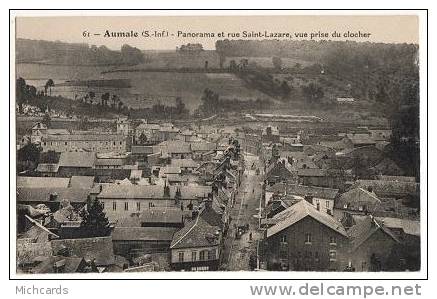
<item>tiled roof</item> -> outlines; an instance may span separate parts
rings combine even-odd
[[[68,248],[72,256],[83,257],[87,260],[94,260],[96,266],[105,266],[109,265],[114,264],[115,261],[113,249],[112,238],[110,237],[96,237],[94,238],[68,239],[56,240],[52,240],[52,247],[54,252],[58,252],[61,248]]]
[[[209,247],[212,246],[218,246],[220,243],[220,234],[219,227],[211,225],[199,215],[196,219],[186,224],[186,226],[174,234],[173,239],[170,246],[171,249],[184,248]]]
[[[369,239],[372,235],[378,231],[383,231],[388,237],[392,239],[396,242],[400,242],[393,233],[379,222],[371,216],[355,216],[354,219],[355,223],[357,223],[348,230],[348,234],[351,239],[352,250],[354,251]]]
[[[372,188],[373,192],[378,195],[382,196],[403,195],[417,195],[419,191],[419,184],[414,182],[397,181],[379,180],[357,180],[353,187],[360,187],[366,189]]]
[[[205,142],[192,142],[191,144],[191,148],[193,152],[199,152],[197,151],[207,152],[215,150],[217,147],[215,143]]]
[[[58,164],[54,163],[39,163],[36,169],[36,172],[47,172],[54,173],[58,172],[59,166]]]
[[[353,210],[357,210],[361,209],[365,206],[367,210],[371,212],[374,211],[380,207],[381,203],[380,199],[372,192],[369,191],[362,188],[354,188],[340,195],[339,199],[336,201],[335,206],[340,209],[347,207],[346,209]]]
[[[112,240],[115,241],[166,241],[170,242],[172,240],[174,233],[179,229],[168,227],[115,227],[112,233]]]
[[[153,154],[154,152],[154,148],[151,146],[136,145],[132,145],[132,146],[131,150],[132,154]]]
[[[92,176],[72,176],[70,180],[70,187],[73,188],[89,189],[93,187],[94,183],[94,177]]]
[[[70,180],[69,178],[47,177],[28,177],[18,176],[17,179],[17,188],[43,188],[41,187],[48,188],[65,188],[69,187]]]
[[[310,168],[302,169],[304,168],[300,169],[298,169],[298,176],[309,177],[323,177],[327,175],[327,171],[326,169]]]
[[[165,199],[164,194],[164,186],[160,185],[134,185],[128,186],[116,185],[112,185],[105,188],[97,197],[100,198],[124,198],[147,199]],[[208,197],[208,193],[211,193],[212,189],[208,186],[179,186],[181,193],[182,199],[196,199]],[[170,198],[174,198],[177,187],[175,186],[169,186],[170,190]]]
[[[53,135],[48,135],[43,140],[48,142],[55,141],[62,141],[60,142],[67,141],[103,141],[112,142],[117,141],[115,142],[125,141],[125,136],[117,134],[57,134]]]
[[[98,158],[97,160],[96,158],[95,165],[98,166],[120,166],[124,165],[124,159],[118,158]]]
[[[189,168],[197,168],[199,165],[200,164],[191,159],[172,159],[170,164],[172,167]]]
[[[93,152],[62,152],[60,157],[59,164],[60,167],[86,167],[90,168],[94,166],[96,159],[96,154]]]
[[[319,211],[311,204],[305,200],[302,200],[297,203],[283,211],[275,215],[272,219],[276,221],[275,225],[267,229],[267,238],[295,224],[299,221],[306,217],[310,217],[322,224],[330,228],[343,236],[347,237],[347,233],[341,223],[331,216],[323,212]]]
[[[187,210],[182,211],[180,208],[164,208],[154,207],[150,209],[142,212],[139,217],[139,221],[142,223],[182,223],[184,218],[191,218],[191,211]]]
[[[49,188],[42,187],[38,188],[17,188],[17,202],[50,202],[50,194],[57,194],[57,198],[56,202],[59,202],[63,200],[67,200],[70,202],[84,202],[86,201],[91,189],[73,188]]]
[[[420,236],[420,222],[418,221],[406,219],[387,217],[376,217],[377,221],[383,222],[383,225],[391,229],[401,229],[405,232],[404,233],[409,235]]]

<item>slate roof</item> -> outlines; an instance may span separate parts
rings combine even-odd
[[[172,240],[174,233],[179,229],[168,227],[115,227],[112,233],[112,240],[116,242],[117,241],[166,241],[170,242]]]
[[[162,149],[165,152],[169,154],[183,154],[192,153],[191,148],[190,143],[189,143],[182,141],[165,141],[159,144],[159,145]]]
[[[184,218],[191,218],[191,211],[187,210],[182,211],[180,208],[164,208],[154,207],[150,209],[145,211],[140,214],[139,219],[140,223],[172,223],[176,224],[178,223],[182,223]]]
[[[17,188],[42,188],[40,187],[49,188],[65,188],[69,187],[70,180],[69,178],[47,177],[28,177],[18,176],[17,179]]]
[[[62,167],[82,167],[91,168],[95,165],[96,157],[96,153],[92,152],[62,152],[59,161],[59,166]]]
[[[301,220],[307,217],[311,217],[318,222],[330,228],[336,232],[346,237],[348,236],[345,229],[341,223],[331,216],[323,212],[319,211],[311,204],[305,200],[302,200],[297,203],[283,211],[277,214],[272,218],[277,223],[271,227],[267,229],[267,237],[274,235],[287,228],[295,224]]]

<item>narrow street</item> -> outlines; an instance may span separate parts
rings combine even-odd
[[[261,187],[262,177],[262,173],[256,175],[256,169],[262,169],[258,156],[249,154],[245,154],[244,158],[246,167],[234,206],[231,210],[231,214],[232,220],[225,244],[224,252],[224,258],[223,262],[226,263],[226,269],[230,271],[246,271],[250,270],[249,263],[249,259],[252,254],[256,255],[257,247],[257,241],[262,237],[258,228],[259,220],[256,216],[259,210],[260,197],[262,193]],[[237,227],[249,224],[249,230],[242,235],[240,239],[236,239]],[[250,240],[250,234],[252,234],[252,240]]]

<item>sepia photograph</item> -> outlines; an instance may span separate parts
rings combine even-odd
[[[290,15],[241,15],[163,16],[135,14],[130,16],[109,12],[105,15],[55,13],[47,15],[18,15],[13,19],[12,34],[11,111],[15,139],[11,199],[11,233],[15,241],[11,248],[16,274],[42,277],[46,274],[93,274],[98,277],[113,272],[120,278],[130,272],[224,272],[222,277],[231,272],[341,272],[340,277],[349,278],[355,272],[419,272],[424,269],[424,246],[427,198],[421,195],[421,163],[420,105],[427,105],[427,98],[421,99],[419,21],[418,15]]]

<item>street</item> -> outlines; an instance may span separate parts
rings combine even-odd
[[[234,207],[231,210],[232,221],[225,241],[223,254],[225,259],[223,261],[226,265],[226,269],[230,271],[246,271],[250,270],[249,261],[251,255],[256,255],[257,247],[257,242],[262,236],[258,229],[259,221],[258,214],[260,202],[260,197],[262,193],[261,185],[262,179],[262,173],[256,175],[256,169],[262,169],[258,156],[249,154],[245,154],[244,158],[246,167],[236,199]],[[249,224],[249,230],[242,235],[240,239],[236,239],[236,234],[238,226],[243,226]],[[249,238],[252,234],[252,240]]]

